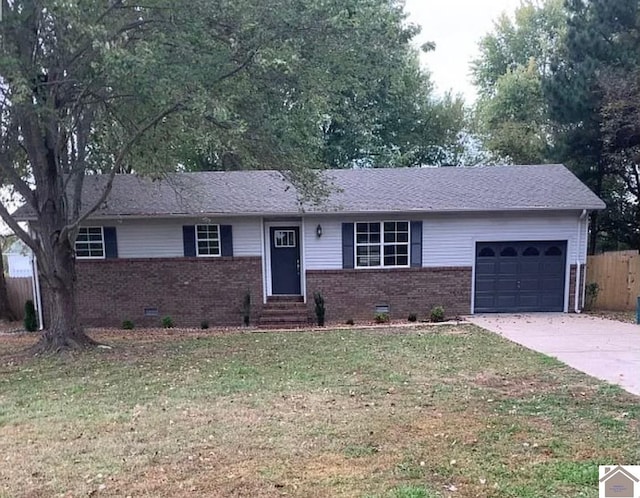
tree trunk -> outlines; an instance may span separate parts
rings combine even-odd
[[[54,247],[54,257],[50,268],[44,267],[42,272],[43,288],[46,300],[49,322],[46,329],[38,343],[33,348],[33,353],[57,353],[65,351],[86,349],[99,344],[87,336],[79,323],[76,300],[76,279],[75,262],[70,242],[66,241],[60,241]]]
[[[4,262],[2,257],[0,254],[0,319],[4,319],[12,322],[16,318],[13,313],[9,305],[9,301],[8,296],[4,271]]]

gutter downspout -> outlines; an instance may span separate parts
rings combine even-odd
[[[34,299],[37,310],[38,316],[38,323],[39,329],[41,332],[44,328],[43,320],[42,301],[41,291],[40,286],[37,260],[36,256],[32,252],[32,273]]]
[[[587,210],[583,209],[578,221],[578,228],[576,254],[576,276],[574,298],[574,313],[581,313],[579,299],[581,292],[581,266],[580,262],[582,231],[582,223],[585,218],[587,214]]]

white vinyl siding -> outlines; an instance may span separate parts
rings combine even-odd
[[[215,224],[228,224],[232,226],[233,248],[234,256],[261,256],[261,240],[260,236],[261,222],[260,218],[247,218],[243,219],[227,218],[219,219],[181,219],[159,220],[155,219],[115,220],[110,220],[99,223],[92,222],[92,225],[116,226],[119,258],[158,258],[183,257],[184,252],[182,225]]]
[[[425,215],[423,219],[423,266],[427,267],[474,266],[475,241],[484,241],[568,240],[567,263],[574,264],[578,253],[583,264],[586,260],[586,220],[579,226],[580,212],[571,213],[548,213],[544,214],[526,213],[494,213]],[[342,268],[342,222],[369,221],[380,221],[380,219],[414,220],[419,218],[405,215],[396,217],[387,216],[369,217],[308,217],[305,221],[305,261],[307,270]],[[316,228],[319,223],[322,227],[322,237],[318,238],[316,234]],[[581,231],[580,250],[576,253],[579,227]]]
[[[567,240],[567,263],[574,264],[576,260],[576,254],[580,255],[581,262],[585,262],[586,256],[584,226],[579,227],[579,214],[548,214],[542,215],[501,213],[487,214],[470,215],[441,215],[431,216],[425,219],[423,227],[423,265],[429,267],[456,266],[473,266],[475,257],[475,243],[479,241],[520,241]],[[581,248],[577,252],[578,231],[580,227],[581,233]]]
[[[357,216],[330,216],[324,217],[316,216],[305,218],[304,229],[305,269],[309,270],[328,269],[342,269],[342,222],[369,222],[418,220],[415,216],[401,215],[380,215],[367,217]],[[322,226],[322,236],[318,238],[316,232],[318,224]]]

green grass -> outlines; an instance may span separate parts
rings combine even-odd
[[[473,326],[443,326],[414,329],[331,330],[314,332],[212,334],[179,331],[98,333],[97,338],[115,348],[71,357],[17,360],[0,355],[0,496],[86,495],[95,492],[115,496],[258,496],[270,496],[439,497],[534,497],[597,496],[597,465],[640,461],[639,399],[575,371],[543,355],[533,353]],[[14,352],[34,339],[16,338],[0,343],[0,354]]]

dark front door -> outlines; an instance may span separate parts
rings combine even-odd
[[[545,311],[563,311],[564,306],[566,255],[567,241],[528,241],[526,242],[479,242],[476,246],[475,291],[475,312],[522,312]]]
[[[299,227],[272,227],[270,230],[270,239],[272,294],[289,295],[299,295],[301,292],[300,273],[300,258]]]

